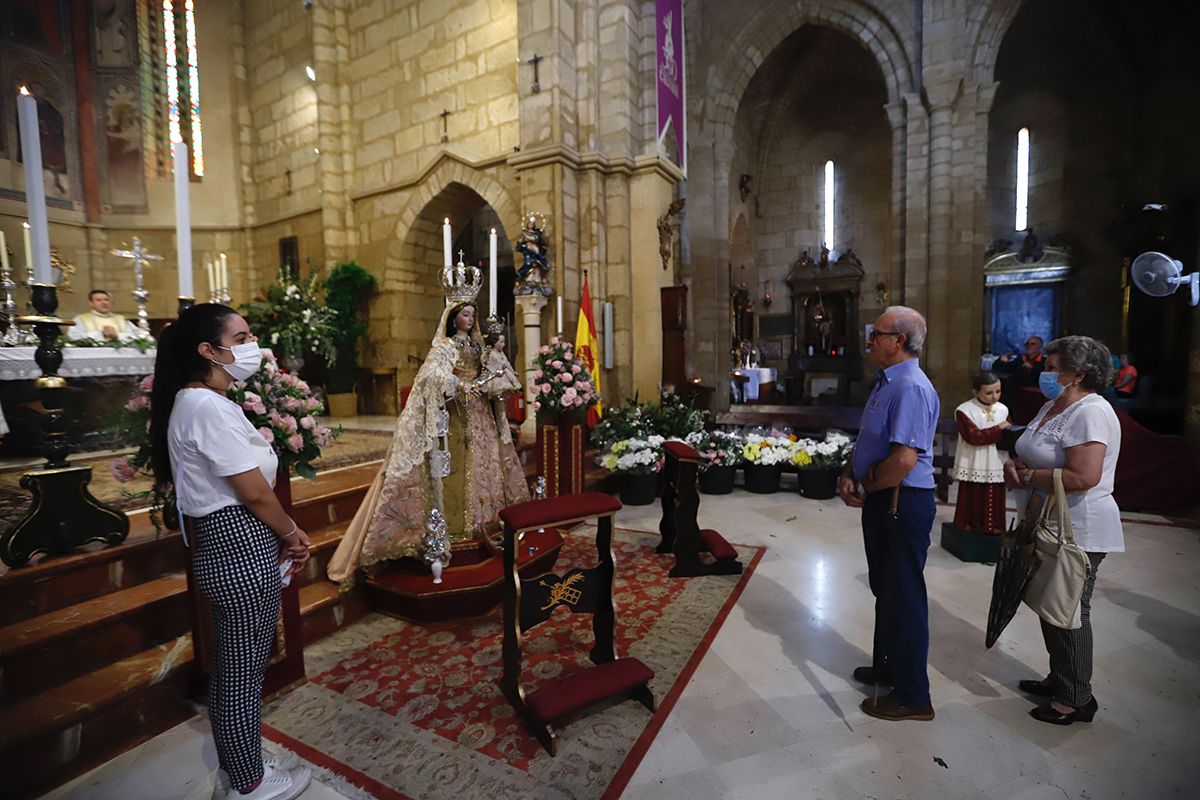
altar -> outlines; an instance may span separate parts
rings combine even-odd
[[[68,437],[75,450],[97,449],[105,446],[103,431],[111,410],[127,401],[137,380],[153,373],[156,349],[141,350],[130,347],[69,347],[62,347],[63,363],[58,373],[69,381],[65,398]],[[43,374],[34,359],[35,347],[0,347],[0,410],[10,430],[0,445],[0,453],[6,456],[37,456],[41,454],[40,399],[32,381]]]

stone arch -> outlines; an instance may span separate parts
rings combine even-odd
[[[1025,0],[990,0],[990,2],[969,4],[963,42],[967,50],[964,54],[965,63],[969,64],[971,73],[978,84],[985,85],[993,82],[1001,44],[1012,23]]]
[[[870,52],[878,64],[887,88],[888,101],[894,103],[913,90],[912,61],[897,30],[887,17],[865,3],[854,0],[823,0],[815,3],[770,5],[760,9],[708,59],[713,68],[702,95],[710,99],[703,116],[699,121],[710,125],[717,139],[727,138],[732,128],[741,99],[758,69],[770,54],[789,36],[805,24],[829,27],[847,34]]]

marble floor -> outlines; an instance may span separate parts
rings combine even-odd
[[[740,543],[765,545],[770,548],[624,793],[631,800],[682,798],[825,798],[956,798],[1022,800],[1196,797],[1200,761],[1200,532],[1148,515],[1126,515],[1127,553],[1110,556],[1101,567],[1092,612],[1096,635],[1094,688],[1101,708],[1094,723],[1060,727],[1037,723],[1026,714],[1033,704],[1014,689],[1018,679],[1043,675],[1047,660],[1036,618],[1024,609],[990,652],[983,644],[992,568],[959,562],[935,543],[926,569],[931,619],[930,675],[936,721],[893,723],[867,718],[858,707],[867,690],[848,679],[853,666],[869,663],[873,602],[868,590],[857,514],[837,501],[813,502],[788,491],[760,497],[739,490],[727,497],[703,497],[700,521]],[[47,796],[58,800],[210,797],[215,757],[204,720],[195,718]],[[657,528],[656,506],[622,510],[617,522],[626,527]],[[315,784],[302,796],[308,800],[339,797],[330,787]],[[938,524],[952,516],[952,508],[941,507]],[[352,797],[361,795],[342,784],[335,788]]]

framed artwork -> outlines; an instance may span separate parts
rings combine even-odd
[[[778,360],[782,359],[783,353],[783,345],[782,340],[768,340],[760,343],[759,348],[762,358],[768,360]]]

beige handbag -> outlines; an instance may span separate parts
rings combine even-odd
[[[1034,530],[1036,552],[1040,565],[1025,589],[1022,601],[1036,612],[1044,621],[1058,628],[1077,629],[1081,627],[1081,602],[1083,590],[1090,570],[1090,562],[1083,550],[1076,545],[1060,469],[1054,469],[1053,476],[1055,491],[1053,496],[1047,500]],[[1057,532],[1052,530],[1048,519],[1052,509],[1057,512]]]

